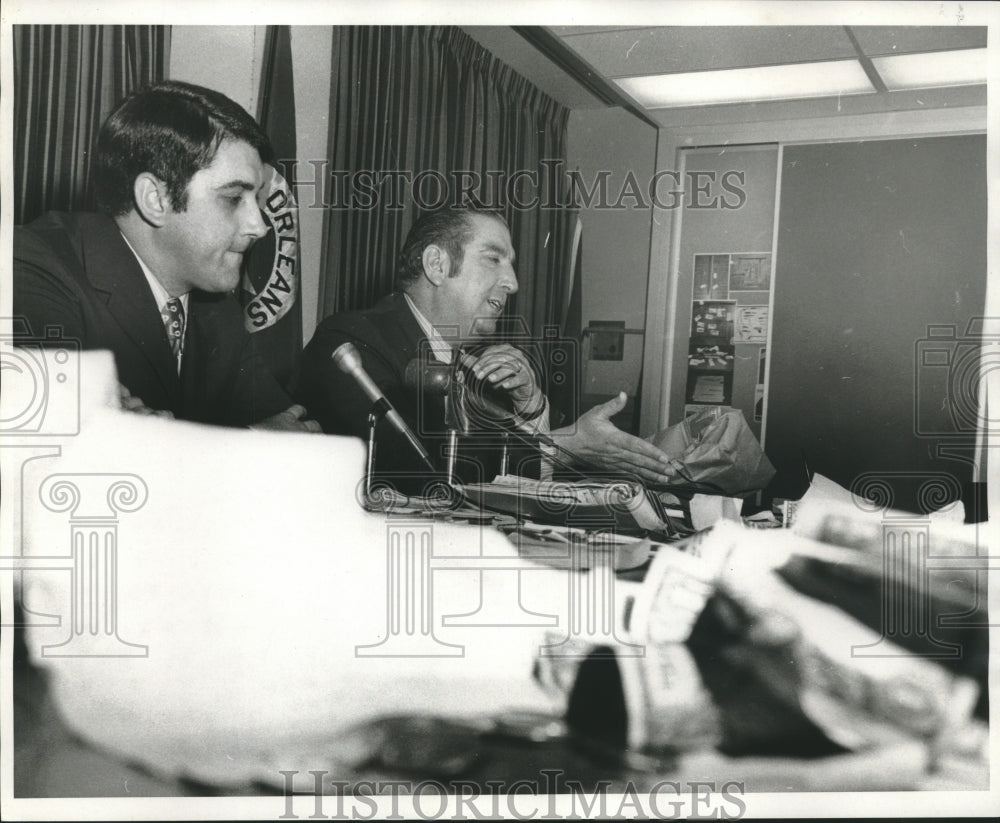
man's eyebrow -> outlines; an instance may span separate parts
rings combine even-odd
[[[483,252],[493,252],[503,256],[509,256],[512,263],[515,259],[515,252],[504,246],[491,242],[486,242],[483,246]]]
[[[255,191],[261,187],[245,180],[233,180],[217,186],[217,190],[234,189],[239,189],[249,191]]]

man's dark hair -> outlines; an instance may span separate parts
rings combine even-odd
[[[172,207],[176,211],[185,211],[187,203],[187,186],[195,173],[211,164],[221,143],[228,138],[245,142],[257,150],[263,162],[270,162],[274,156],[267,136],[252,117],[239,105],[223,94],[200,86],[174,81],[155,83],[129,96],[118,105],[102,126],[96,145],[93,177],[98,204],[102,210],[113,216],[127,214],[134,206],[133,186],[137,176],[147,171],[166,183]]]
[[[423,274],[423,252],[429,245],[438,245],[446,250],[454,265],[449,276],[456,276],[463,262],[465,245],[473,233],[472,215],[480,215],[496,219],[506,226],[507,222],[501,212],[467,205],[460,207],[446,207],[423,215],[413,225],[407,235],[399,255],[397,271],[397,287],[404,288],[418,281]]]

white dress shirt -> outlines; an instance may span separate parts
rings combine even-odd
[[[150,288],[158,309],[162,316],[166,304],[171,298],[169,294],[128,240],[123,233],[122,237],[135,256],[141,268]],[[185,321],[182,333],[182,344],[177,356],[177,369],[179,375],[181,367],[184,347],[183,342],[186,336],[188,321],[189,292],[179,296],[183,308]]]

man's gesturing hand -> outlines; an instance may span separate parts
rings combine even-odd
[[[669,457],[662,451],[646,441],[623,432],[612,423],[610,418],[625,407],[627,395],[623,391],[615,398],[589,410],[578,418],[574,426],[551,432],[556,443],[580,460],[604,469],[632,473],[649,483],[664,484],[676,477],[670,468]]]

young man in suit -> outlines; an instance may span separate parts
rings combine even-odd
[[[238,285],[243,254],[266,230],[256,199],[271,152],[269,140],[250,115],[225,95],[190,84],[164,81],[124,99],[103,125],[95,149],[93,180],[102,213],[48,213],[14,232],[14,316],[24,319],[36,339],[51,334],[78,341],[83,349],[110,349],[114,355],[125,406],[205,423],[299,431],[319,431],[318,423],[304,420],[304,409],[294,404],[253,350],[240,305],[231,293]]]
[[[298,394],[327,432],[366,437],[371,403],[352,377],[339,369],[332,359],[333,352],[346,341],[356,345],[367,373],[422,440],[439,466],[444,458],[444,411],[441,397],[406,386],[407,365],[419,356],[447,363],[462,356],[465,375],[473,389],[506,404],[522,430],[548,432],[548,403],[527,355],[515,346],[490,341],[509,296],[518,290],[510,230],[500,214],[472,209],[445,209],[422,216],[412,227],[401,249],[397,281],[401,289],[366,311],[337,314],[323,320],[305,351]],[[573,426],[550,432],[553,439],[572,459],[592,469],[630,472],[649,482],[665,482],[668,458],[652,444],[618,430],[609,419],[624,406],[624,395],[583,413]],[[413,448],[384,422],[378,430],[377,471],[418,473],[423,469]],[[497,461],[476,455],[477,476],[463,480],[492,480]]]

